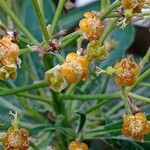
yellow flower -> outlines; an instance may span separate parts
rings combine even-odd
[[[64,77],[63,76],[60,71],[60,65],[58,65],[53,68],[49,70],[45,73],[45,81],[49,84],[50,88],[56,92],[60,92],[64,89],[66,88],[67,84]]]
[[[134,84],[136,80],[137,76],[138,72],[139,74],[140,68],[135,62],[134,62],[127,58],[125,58],[120,61],[122,62],[120,62],[116,64],[115,63],[114,69],[116,69],[116,73],[115,80],[116,84],[122,86],[130,86]]]
[[[75,53],[72,53],[68,54],[66,58],[66,62],[65,63],[61,65],[60,69],[62,74],[69,82],[73,84],[74,83],[78,82],[80,79],[85,80],[87,79],[89,70],[88,68],[89,62],[86,57],[87,56],[80,56]]]
[[[101,33],[103,32],[104,26],[103,22],[99,19],[99,15],[93,12],[86,12],[85,14],[84,12],[84,17],[86,17],[82,19],[79,24],[80,29],[83,31],[85,38],[91,41],[94,40],[98,39]]]
[[[136,115],[131,114],[125,115],[123,118],[122,134],[128,137],[130,137],[130,136],[135,139],[141,141],[141,142],[144,141],[144,134],[146,134],[150,133],[150,125],[149,120],[148,122],[144,113],[138,112],[140,113],[134,114]]]
[[[81,143],[81,142],[77,140],[72,142],[69,144],[69,150],[88,150],[88,148],[87,144],[83,143]]]
[[[10,77],[12,79],[16,79],[17,74],[16,71],[17,73],[17,68],[16,64],[11,64],[3,66],[0,68],[0,80],[2,80],[6,79]]]
[[[143,7],[146,2],[146,0],[122,0],[122,4],[124,9],[127,10],[131,9],[133,12],[133,13],[137,13],[141,12],[142,7]]]
[[[19,48],[17,44],[11,42],[11,38],[10,36],[6,36],[1,39],[0,40],[0,63],[3,65],[8,65],[13,63],[17,63],[17,59],[19,55]]]
[[[101,45],[100,41],[96,40],[94,40],[90,42],[87,47],[87,57],[89,61],[96,60],[103,60],[107,58],[109,54],[107,50],[106,50],[104,46],[101,46]]]
[[[29,134],[27,130],[24,128],[23,128],[18,129],[20,128],[18,127],[20,123],[19,119],[17,117],[17,111],[16,114],[10,113],[14,116],[14,120],[13,118],[11,125],[12,123],[12,127],[11,127],[8,129],[6,134],[4,134],[3,138],[2,136],[2,141],[4,148],[4,150],[27,150],[29,147]]]

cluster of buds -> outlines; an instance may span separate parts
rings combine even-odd
[[[142,142],[144,141],[144,135],[150,133],[150,124],[149,120],[148,122],[144,113],[138,112],[140,113],[134,114],[136,115],[131,114],[125,115],[123,118],[123,119],[122,133],[124,136],[131,137]]]
[[[79,24],[80,29],[84,32],[83,33],[84,38],[85,38],[91,41],[94,40],[98,39],[102,32],[103,32],[104,26],[103,22],[101,21],[99,17],[100,17],[100,14],[95,12],[86,12],[85,14],[84,12],[84,17],[86,17],[82,19]]]
[[[89,61],[96,60],[103,60],[107,58],[109,54],[105,47],[106,46],[101,46],[101,42],[98,40],[94,40],[90,42],[87,46],[87,58]]]
[[[0,40],[0,63],[1,67],[0,70],[0,79],[2,80],[6,79],[10,77],[11,79],[15,79],[16,77],[17,64],[19,60],[18,55],[19,57],[19,49],[18,45],[12,42],[12,38],[9,36],[5,36],[1,39]]]
[[[72,142],[69,144],[69,150],[88,150],[88,148],[87,144],[83,143],[82,143],[78,140],[76,140]]]
[[[141,11],[143,7],[146,2],[146,0],[122,0],[122,5],[125,10],[132,10],[133,13],[137,13],[141,12]]]
[[[136,80],[137,76],[140,71],[140,67],[134,62],[132,61],[128,58],[125,58],[121,60],[121,62],[116,63],[114,67],[116,71],[115,79],[115,83],[120,86],[130,86],[134,84]]]
[[[146,0],[121,0],[122,4],[122,6],[121,11],[122,9],[121,15],[122,13],[124,17],[120,22],[119,20],[118,24],[121,28],[125,28],[129,21],[133,18],[133,14],[140,13],[144,5],[147,3]]]
[[[66,60],[62,65],[58,65],[53,68],[49,70],[45,73],[45,79],[49,85],[51,89],[52,89],[57,92],[61,92],[67,86],[67,82],[73,84],[79,81],[80,80],[86,80],[88,76],[89,68],[88,69],[89,64],[89,60],[88,62],[86,55],[82,56],[81,56],[77,54],[72,52],[73,53],[68,54],[66,58]]]
[[[14,120],[13,118],[11,125],[12,123],[12,127],[10,127],[5,135],[3,136],[2,140],[4,148],[4,150],[27,150],[29,147],[29,134],[27,130],[23,128],[21,128],[19,129],[18,127],[20,123],[19,119],[17,117],[17,113],[15,114],[10,113],[14,116]]]

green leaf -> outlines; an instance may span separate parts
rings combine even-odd
[[[79,115],[80,119],[79,117],[79,122],[78,126],[77,135],[80,133],[85,123],[86,119],[86,114],[78,111],[75,112]]]

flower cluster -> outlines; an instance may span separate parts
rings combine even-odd
[[[144,113],[138,112],[140,113],[134,114],[136,115],[131,114],[125,115],[123,118],[123,124],[122,131],[123,135],[128,136],[126,137],[130,137],[130,136],[137,140],[142,141],[140,142],[144,141],[144,134],[146,134],[150,133],[150,124],[149,120],[148,122]]]
[[[0,79],[2,80],[6,79],[10,77],[11,79],[15,79],[16,77],[16,73],[17,67],[16,65],[19,59],[18,57],[19,55],[19,48],[17,44],[11,42],[12,38],[10,36],[6,36],[1,39],[0,40],[0,67],[1,65],[0,72]]]
[[[88,150],[88,148],[87,144],[83,143],[82,143],[78,140],[74,141],[69,144],[69,150]]]
[[[18,127],[20,122],[17,118],[17,114],[14,115],[13,113],[14,117],[15,117],[13,121],[12,119],[12,127],[10,127],[5,135],[3,136],[2,141],[3,142],[4,150],[27,150],[29,147],[29,142],[28,137],[29,139],[29,134],[27,130],[23,128],[19,129]]]
[[[99,17],[101,16],[97,13],[93,12],[86,12],[85,14],[84,12],[84,17],[86,17],[82,19],[79,24],[80,29],[83,31],[83,34],[85,38],[91,41],[94,40],[98,39],[101,33],[103,32],[104,26],[103,22],[101,21]]]
[[[137,75],[140,71],[140,67],[134,62],[132,61],[128,58],[125,58],[121,60],[121,62],[116,63],[114,67],[116,69],[116,73],[115,80],[116,84],[120,86],[130,86],[134,84],[136,80]]]
[[[67,81],[68,82],[72,84],[78,82],[80,80],[86,80],[88,77],[89,67],[88,69],[89,64],[89,60],[88,62],[86,55],[82,56],[81,56],[77,54],[72,52],[73,53],[68,54],[66,58],[66,60],[62,65],[58,65],[55,67],[49,70],[45,73],[45,79],[48,83],[51,89],[52,89],[57,92],[59,92],[63,90],[67,85]]]
[[[101,46],[101,42],[98,40],[94,40],[90,42],[87,46],[87,57],[89,61],[94,60],[103,60],[107,58],[109,54],[105,47],[106,46]]]

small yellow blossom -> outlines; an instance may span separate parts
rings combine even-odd
[[[80,79],[85,80],[86,80],[88,76],[89,68],[88,69],[89,62],[86,57],[87,56],[82,56],[78,55],[75,53],[72,53],[68,54],[66,58],[66,62],[65,63],[61,65],[60,69],[62,74],[69,82],[73,84],[74,83],[78,82]]]
[[[1,39],[0,40],[0,63],[3,65],[8,65],[13,63],[17,63],[17,59],[19,55],[19,48],[17,44],[11,42],[11,38],[10,36],[6,36]]]
[[[121,62],[115,64],[114,69],[116,69],[116,73],[115,80],[116,84],[122,86],[130,86],[134,84],[136,80],[137,76],[138,72],[139,74],[140,68],[136,63],[132,61],[128,58],[125,58],[121,60]]]
[[[122,134],[128,137],[132,136],[131,137],[142,142],[144,141],[144,134],[146,134],[150,133],[150,124],[149,120],[148,122],[144,113],[138,112],[140,113],[134,114],[136,115],[131,114],[125,115],[123,118]]]
[[[45,73],[45,80],[48,84],[52,90],[54,90],[56,92],[60,92],[64,89],[66,88],[67,84],[64,77],[63,76],[60,71],[60,65],[58,65],[53,68],[49,70]]]
[[[17,73],[16,74],[17,68],[16,64],[10,64],[8,65],[2,66],[0,69],[0,80],[4,80],[10,77],[12,79],[16,79]]]
[[[100,20],[99,15],[99,14],[92,12],[86,12],[85,14],[84,12],[84,17],[86,17],[82,19],[79,24],[80,29],[82,30],[84,34],[83,34],[85,38],[91,41],[94,40],[98,39],[102,32],[103,32],[104,26],[103,22]]]
[[[74,141],[69,144],[69,150],[88,150],[88,148],[87,144],[83,143],[82,143],[78,140]]]
[[[107,58],[109,54],[107,50],[106,51],[105,46],[101,46],[101,45],[100,41],[96,40],[94,40],[90,42],[87,47],[87,56],[88,60],[92,61],[93,60],[103,60]]]
[[[137,13],[141,12],[142,7],[143,7],[146,2],[146,0],[122,0],[122,4],[124,9],[126,10],[130,10],[130,9],[134,12],[132,13]]]

